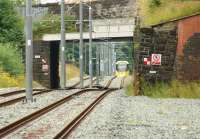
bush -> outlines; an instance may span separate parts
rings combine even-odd
[[[42,19],[37,21],[33,23],[33,31],[34,39],[40,39],[41,36],[45,34],[52,34],[59,33],[61,28],[60,25],[61,23],[60,22],[61,18],[60,20],[60,15],[53,14],[49,14],[45,16]],[[70,21],[72,22],[66,21],[65,24],[66,33],[67,32],[75,32],[76,30],[75,25],[75,21]],[[65,20],[70,20],[74,20],[74,18],[69,16],[65,16]]]
[[[24,65],[22,63],[22,59],[19,51],[16,47],[12,46],[9,44],[4,44],[0,43],[0,68],[12,76],[18,76],[23,74],[24,72]]]
[[[19,16],[17,12],[13,1],[9,0],[0,0],[0,42],[6,43],[8,42],[14,44],[12,45],[23,47],[24,43],[24,36],[23,31],[24,27],[23,24],[23,20],[21,16]]]
[[[0,68],[0,76],[1,74],[0,79],[0,88],[13,87],[23,87],[24,85],[24,76],[14,77],[9,74],[8,73],[4,71]]]

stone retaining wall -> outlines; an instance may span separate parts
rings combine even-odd
[[[140,46],[136,52],[135,56],[136,64],[136,70],[139,74],[142,77],[147,81],[151,82],[160,81],[168,81],[172,79],[174,74],[175,68],[176,49],[177,43],[177,30],[175,25],[171,24],[170,25],[166,25],[157,27],[147,28],[141,28],[139,34],[140,38],[138,43]],[[147,58],[152,56],[150,55],[154,53],[157,54],[162,54],[162,62],[160,66],[148,65],[144,65],[144,58]],[[156,73],[150,73],[150,71],[156,71]]]
[[[95,1],[91,2],[91,3],[93,10],[93,18],[95,19],[114,18],[123,18],[134,17],[135,15],[136,7],[135,2],[137,0],[98,0],[100,1]],[[66,6],[66,14],[68,14],[77,18],[79,17],[79,5],[78,3],[75,7],[74,4],[69,4],[67,5]],[[60,12],[60,6],[56,4],[53,4],[48,6],[49,8],[49,12],[51,13],[55,13],[59,14]],[[84,4],[84,12],[83,12],[85,20],[86,19],[88,19],[88,5]],[[70,7],[74,6],[73,7],[73,8]]]
[[[43,86],[48,88],[52,88],[50,86],[50,80],[51,82],[50,77],[50,50],[49,43],[45,42],[34,42],[34,46],[33,63],[33,76],[34,80]]]

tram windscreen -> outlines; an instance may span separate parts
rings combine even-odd
[[[127,64],[120,64],[117,66],[117,70],[122,72],[127,70]]]

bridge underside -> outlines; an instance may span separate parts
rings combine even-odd
[[[34,80],[41,84],[43,86],[48,88],[52,88],[54,89],[59,88],[60,77],[59,76],[59,50],[60,40],[55,40],[47,41],[48,40],[44,41],[34,42],[34,74]],[[97,47],[105,47],[104,51],[107,46],[107,49],[112,46],[116,55],[118,55],[114,58],[117,60],[126,60],[133,56],[132,55],[133,41],[133,37],[123,37],[119,38],[116,37],[112,38],[99,38],[93,39],[93,69],[96,69],[96,58],[95,60]],[[75,40],[66,40],[66,63],[70,63],[75,65],[78,66],[79,62],[79,40],[77,39]],[[84,39],[84,71],[87,75],[88,73],[88,57],[89,53],[88,46],[88,38]],[[105,66],[104,71],[105,69],[104,74],[107,75],[111,74],[111,72],[109,72],[109,66]],[[130,61],[131,66],[129,67],[132,67],[132,61]],[[94,75],[96,74],[96,70],[94,70]],[[111,53],[112,56],[115,53]],[[104,64],[108,65],[110,64],[106,63]],[[110,68],[112,69],[113,64]],[[109,57],[108,60],[109,62]]]
[[[93,35],[93,40],[110,39],[124,39],[128,38],[132,39],[133,37],[133,31],[128,31],[126,32],[93,32],[92,37]],[[53,41],[60,41],[61,37],[60,36],[62,35],[58,34],[45,34],[42,39],[42,40],[46,42]],[[66,41],[80,40],[80,34],[78,33],[66,33],[65,37],[66,39]],[[83,33],[83,38],[84,40],[88,40],[89,38],[89,34],[90,33],[87,32]]]

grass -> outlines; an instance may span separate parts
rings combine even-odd
[[[24,77],[23,75],[14,77],[15,76],[12,76],[8,73],[4,71],[1,69],[0,70],[0,76],[1,74],[0,79],[0,88],[15,87],[24,87]]]
[[[180,81],[174,80],[175,81],[171,81],[168,85],[168,83],[157,83],[154,85],[149,85],[146,83],[144,83],[142,84],[143,88],[143,92],[145,96],[147,96],[155,98],[195,98],[200,98],[200,84],[196,82],[192,82],[182,83]]]
[[[134,87],[132,81],[130,84],[125,87],[125,92],[127,96],[134,96]]]
[[[79,68],[72,64],[67,64],[66,66],[67,80],[77,77],[79,77],[80,73],[80,72]]]
[[[147,82],[144,82],[140,85],[142,85],[143,95],[146,96],[153,98],[180,98],[195,99],[199,99],[200,97],[200,84],[196,82],[191,82],[183,83],[179,81],[175,80],[174,80],[169,83],[166,83],[160,82],[153,85],[148,84]],[[131,84],[126,87],[126,94],[129,96],[134,96],[134,87],[131,82]]]
[[[142,15],[142,22],[143,26],[147,26],[155,24],[173,19],[179,18],[184,16],[188,16],[192,14],[199,13],[200,11],[200,1],[198,0],[159,0],[161,1],[161,5],[159,6],[150,6],[150,0],[139,0],[140,12],[141,17]]]

